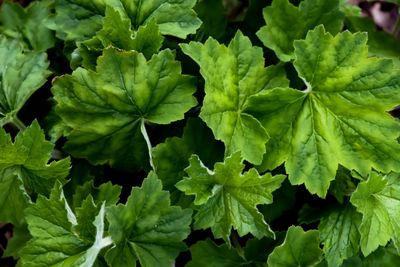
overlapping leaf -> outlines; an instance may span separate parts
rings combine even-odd
[[[236,250],[229,247],[225,244],[218,246],[211,240],[208,239],[203,241],[199,241],[190,248],[192,260],[185,266],[190,267],[227,267],[248,266],[245,259],[239,256]]]
[[[2,192],[0,198],[0,221],[7,222],[12,222],[17,225],[23,222],[23,211],[27,206],[30,200],[27,194],[43,194],[48,195],[56,180],[62,180],[69,174],[70,160],[66,159],[58,161],[54,161],[48,164],[54,145],[47,141],[37,122],[34,122],[31,126],[17,135],[13,144],[10,136],[6,134],[4,130],[0,128],[0,191]]]
[[[156,174],[152,172],[144,181],[141,188],[133,188],[126,204],[111,207],[107,209],[107,218],[110,224],[109,231],[116,246],[107,252],[106,259],[109,265],[117,267],[130,266],[136,266],[136,262],[139,261],[141,266],[145,267],[162,266],[171,266],[174,260],[181,251],[185,250],[185,244],[181,241],[186,238],[190,231],[191,216],[192,211],[188,209],[183,210],[179,207],[170,205],[169,193],[166,191],[162,191],[162,185]]]
[[[257,171],[253,168],[242,174],[244,166],[239,152],[225,158],[224,163],[216,163],[214,166],[214,171],[209,170],[200,160],[195,154],[190,159],[190,164],[186,171],[189,176],[178,183],[176,187],[188,195],[195,195],[194,205],[199,206],[197,212],[194,217],[195,221],[194,226],[197,229],[203,229],[210,228],[216,238],[222,238],[228,243],[232,227],[242,236],[250,233],[259,238],[274,235],[263,218],[262,214],[258,211],[256,206],[260,204],[268,204],[272,203],[272,192],[279,188],[285,176],[281,175],[273,176],[269,173],[260,176]]]
[[[366,257],[380,246],[385,246],[389,240],[393,240],[395,246],[400,252],[400,227],[399,223],[400,219],[400,189],[399,174],[393,173],[384,176],[373,171],[369,176],[368,180],[361,182],[351,197],[351,202],[363,216],[359,229],[361,236],[361,250]]]
[[[45,26],[46,19],[48,19],[50,15],[50,6],[49,2],[42,1],[42,2],[36,1],[31,3],[28,7],[22,8],[18,3],[5,2],[1,5],[0,14],[0,33],[7,36],[18,40],[25,43],[27,47],[36,51],[44,51],[54,46],[55,40],[54,35],[51,30]]]
[[[50,73],[47,69],[49,63],[48,63],[46,54],[41,52],[30,52],[24,51],[23,46],[17,41],[8,39],[2,35],[0,35],[0,117],[0,126],[1,126],[8,122],[15,120],[17,113],[22,107],[31,95],[45,83],[47,77]]]
[[[349,204],[345,205],[341,205],[327,216],[322,219],[319,225],[319,227],[321,242],[324,244],[323,249],[328,266],[337,267],[341,265],[344,260],[358,254],[359,250],[360,236],[358,229],[361,221],[361,216],[352,205]]]
[[[126,17],[130,19],[132,25],[135,30],[152,20],[156,21],[162,34],[170,35],[182,38],[184,38],[189,34],[194,33],[200,27],[201,23],[192,9],[197,1],[193,0],[163,0],[159,1],[155,0],[146,0],[145,4],[142,0],[127,1],[129,0],[101,0],[97,1],[89,0],[55,0],[56,15],[49,21],[48,26],[56,31],[58,37],[64,40],[82,41],[95,35],[96,31],[101,29],[106,9],[108,6],[116,9]]]
[[[56,111],[66,125],[72,128],[65,148],[75,156],[88,158],[92,162],[98,164],[110,163],[116,167],[130,169],[135,166],[143,167],[148,166],[148,154],[145,140],[142,134],[145,121],[158,124],[166,124],[183,118],[185,112],[195,105],[196,101],[192,95],[195,90],[192,78],[186,75],[182,75],[179,62],[174,60],[174,54],[169,50],[165,50],[155,55],[147,62],[143,54],[133,51],[120,51],[114,48],[107,48],[98,61],[96,71],[79,68],[70,75],[66,75],[57,79],[52,89],[57,102]]]
[[[262,27],[257,33],[258,36],[267,47],[275,51],[280,60],[287,61],[294,59],[294,50],[293,41],[303,39],[306,35],[308,31],[320,24],[323,24],[327,30],[333,34],[339,33],[343,25],[343,15],[339,9],[339,0],[309,0],[301,1],[299,7],[296,7],[287,0],[273,0],[271,6],[264,8],[263,15],[267,25]]]
[[[79,53],[82,58],[82,63],[84,67],[94,69],[95,67],[97,58],[101,55],[103,49],[111,45],[117,48],[125,50],[135,50],[144,54],[147,59],[150,59],[153,54],[157,53],[161,47],[163,40],[163,38],[155,21],[155,19],[143,26],[139,26],[136,32],[131,29],[131,22],[128,18],[124,18],[117,10],[109,7],[106,11],[102,29],[96,33],[94,37],[81,43],[79,46]]]
[[[281,245],[275,248],[268,258],[268,267],[293,266],[303,267],[316,266],[322,259],[322,255],[323,253],[319,246],[319,235],[318,231],[314,230],[304,231],[301,227],[297,226],[291,226],[288,230],[284,241]]]
[[[330,183],[334,178],[339,163],[348,169],[364,174],[368,173],[371,167],[384,172],[400,169],[400,146],[397,140],[400,128],[399,122],[390,116],[387,112],[400,103],[400,70],[394,69],[391,60],[373,58],[369,58],[366,44],[367,36],[362,33],[352,34],[346,31],[334,37],[325,31],[322,25],[309,32],[306,39],[295,42],[295,68],[308,87],[304,92],[288,88],[278,88],[262,92],[248,100],[248,112],[258,119],[271,136],[261,169],[272,169],[286,161],[285,166],[292,184],[305,184],[308,190],[322,197],[326,195]]]
[[[109,246],[112,242],[109,237],[103,237],[104,233],[104,226],[105,208],[104,204],[100,207],[99,212],[94,221],[79,221],[66,202],[62,189],[61,184],[57,184],[52,191],[49,199],[39,195],[37,203],[27,209],[26,212],[28,226],[33,239],[28,242],[21,252],[21,261],[23,266],[33,266],[37,267],[54,266],[93,266],[100,251],[105,247]],[[81,224],[93,224],[95,228],[94,240],[86,240],[78,233],[73,228]],[[85,212],[91,212],[92,207]]]
[[[209,128],[199,119],[189,119],[185,129],[182,138],[176,137],[168,138],[165,142],[158,145],[152,151],[154,163],[159,179],[162,181],[164,189],[168,190],[173,195],[175,195],[176,191],[182,194],[179,190],[176,189],[175,184],[182,179],[186,175],[184,170],[189,164],[189,159],[192,154],[197,154],[202,158],[205,165],[211,167],[216,162],[223,159],[223,145],[215,140]]]
[[[260,163],[265,152],[265,144],[269,138],[267,133],[258,120],[246,112],[248,105],[247,98],[265,89],[277,86],[288,86],[284,73],[281,69],[274,67],[265,68],[262,48],[253,47],[249,39],[239,31],[227,47],[210,38],[203,44],[196,42],[181,45],[182,50],[200,65],[200,71],[205,80],[205,90],[206,94],[201,111],[200,116],[213,131],[216,139],[221,140],[225,143],[227,155],[240,150],[245,159],[256,164]]]

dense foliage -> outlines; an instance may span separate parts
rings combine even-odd
[[[2,263],[23,266],[145,266],[233,267],[238,266],[397,266],[400,261],[400,123],[395,111],[400,102],[400,41],[396,39],[400,28],[400,16],[391,33],[376,27],[370,18],[363,16],[359,8],[343,0],[272,0],[226,1],[208,0],[36,0],[25,6],[7,1],[0,6],[0,223],[13,231],[2,253]],[[396,9],[399,1],[393,0],[389,5]]]

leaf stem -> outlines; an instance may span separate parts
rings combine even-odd
[[[26,128],[26,126],[16,115],[12,117],[10,121],[13,125],[14,125],[21,131],[25,130]]]
[[[146,142],[148,148],[149,158],[150,165],[154,171],[156,170],[153,162],[152,155],[152,148],[150,140],[145,127],[145,121],[146,120],[142,119],[140,128],[141,130],[141,132]]]

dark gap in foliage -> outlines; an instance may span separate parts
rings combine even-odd
[[[9,239],[12,237],[12,233],[13,225],[11,224],[4,224],[0,223],[0,266],[3,267],[8,267],[15,266],[16,262],[12,257],[2,258],[3,255]]]
[[[192,230],[190,234],[185,240],[185,242],[188,247],[189,248],[200,240],[205,240],[209,238],[213,239],[213,235],[210,229],[205,229],[207,230]],[[179,254],[175,261],[175,265],[176,267],[180,266],[184,266],[187,262],[191,260],[191,255],[189,249],[188,250],[183,252]],[[218,240],[212,240],[217,244],[223,244],[222,238]]]
[[[69,74],[73,71],[70,67],[70,63],[64,52],[66,46],[63,41],[60,40],[56,38],[56,41],[55,46],[47,51],[48,57],[50,59],[50,70],[55,73],[54,74],[55,76],[65,74]]]
[[[292,88],[300,90],[306,90],[307,88],[307,87],[303,80],[299,77],[297,72],[293,64],[291,63],[286,63],[284,66],[287,76],[290,82],[289,85]]]
[[[52,97],[50,90],[51,86],[51,82],[52,76],[47,81],[39,90],[35,91],[22,108],[18,113],[19,119],[23,121],[28,127],[33,120],[37,119],[39,122],[43,121],[50,111],[52,107],[48,99]]]
[[[129,172],[116,169],[104,164],[104,178],[107,179],[113,183],[122,186],[122,189],[120,197],[120,203],[125,203],[130,195],[133,187],[139,187],[142,185],[143,179],[147,176],[147,172],[142,170],[134,172]]]

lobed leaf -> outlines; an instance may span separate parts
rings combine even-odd
[[[361,182],[357,187],[356,191],[352,195],[350,201],[356,207],[358,212],[362,213],[362,218],[361,223],[358,228],[361,236],[360,246],[364,256],[368,255],[380,246],[385,246],[392,239],[396,248],[400,252],[399,244],[400,240],[400,225],[398,224],[400,212],[399,203],[400,190],[399,175],[395,173],[387,175],[381,175],[373,171],[366,181]]]
[[[226,156],[239,150],[244,158],[255,165],[261,163],[262,157],[265,152],[265,144],[269,138],[267,133],[258,120],[245,111],[248,105],[247,98],[263,90],[277,85],[286,86],[287,81],[284,73],[274,67],[265,68],[262,48],[253,47],[249,39],[239,31],[227,47],[210,38],[203,44],[196,42],[181,45],[182,50],[200,65],[200,71],[205,81],[205,90],[206,94],[201,111],[200,116],[212,130],[216,139],[224,141],[226,148]]]
[[[45,82],[47,77],[50,73],[47,69],[49,64],[45,53],[41,52],[30,52],[24,51],[22,44],[15,40],[9,39],[2,35],[0,35],[0,119],[0,127],[5,124],[14,120],[18,112],[33,93],[41,87]]]
[[[346,205],[341,205],[327,216],[323,217],[318,227],[321,241],[324,246],[323,249],[328,266],[336,267],[341,266],[344,260],[358,254],[360,247],[360,234],[358,230],[361,222],[361,216],[350,203]]]
[[[267,151],[261,169],[273,169],[286,161],[285,166],[292,184],[304,184],[310,192],[324,198],[331,182],[334,178],[339,164],[350,170],[354,170],[365,175],[372,168],[385,172],[399,170],[400,146],[397,140],[400,128],[399,122],[387,113],[400,102],[398,91],[400,87],[400,73],[389,60],[368,57],[368,50],[366,44],[367,36],[362,33],[352,34],[346,31],[334,37],[325,31],[322,25],[309,32],[305,40],[295,41],[295,68],[307,86],[305,92],[288,88],[277,88],[259,93],[249,99],[248,112],[260,121],[271,137],[267,144]]]
[[[111,46],[125,50],[135,50],[144,54],[147,59],[151,58],[153,54],[157,53],[161,47],[163,40],[163,38],[155,21],[153,20],[144,25],[139,27],[136,32],[131,29],[131,21],[127,18],[123,17],[116,9],[107,6],[102,29],[97,32],[92,38],[79,44],[78,52],[82,58],[82,65],[86,68],[95,69],[96,61],[101,54],[104,48]]]
[[[342,29],[344,16],[339,7],[339,0],[309,0],[301,1],[298,7],[294,6],[287,0],[273,0],[271,6],[266,7],[263,11],[263,15],[267,25],[263,27],[256,33],[265,46],[273,50],[281,61],[289,61],[295,59],[293,42],[296,40],[304,39],[308,31],[314,28],[318,25],[323,24],[327,30],[333,34],[337,33]]]
[[[55,7],[56,12],[54,16],[48,23],[48,27],[56,31],[58,38],[69,41],[82,41],[90,38],[95,35],[97,31],[101,29],[106,11],[107,7],[111,7],[116,9],[125,17],[130,19],[132,25],[135,30],[140,26],[145,25],[152,20],[156,21],[162,35],[170,35],[185,39],[187,35],[194,33],[200,27],[201,23],[196,14],[193,10],[196,0],[146,0],[146,4],[141,0],[128,1],[124,0],[55,0]]]
[[[323,252],[319,247],[319,235],[318,231],[314,230],[305,231],[299,226],[291,226],[288,230],[283,244],[275,248],[268,258],[268,266],[273,267],[283,266],[304,267],[308,267],[315,266],[322,260],[322,256]]]
[[[203,229],[210,228],[216,238],[223,238],[225,242],[230,243],[229,237],[233,226],[240,236],[250,233],[259,238],[266,236],[273,236],[273,232],[263,218],[262,214],[258,211],[256,206],[260,204],[268,204],[272,203],[272,192],[279,188],[285,176],[281,175],[272,176],[269,172],[261,176],[254,168],[243,174],[242,173],[244,166],[239,153],[235,153],[225,159],[224,163],[216,163],[214,166],[214,171],[209,170],[200,160],[195,154],[190,159],[190,166],[185,170],[189,176],[176,184],[176,187],[187,195],[195,195],[194,205],[198,206],[198,210],[194,217],[195,221],[194,226],[195,229]]]
[[[49,2],[41,1],[42,2],[36,1],[31,3],[28,7],[24,8],[17,3],[7,2],[2,3],[0,11],[0,33],[23,43],[30,49],[37,51],[44,51],[54,46],[55,40],[53,32],[45,26],[47,20],[50,16],[50,6]]]
[[[145,267],[160,266],[171,266],[174,260],[186,247],[182,240],[186,238],[190,232],[191,215],[192,211],[188,209],[183,210],[179,207],[170,205],[169,193],[166,191],[162,191],[162,185],[155,173],[151,172],[143,182],[142,187],[138,188],[133,188],[126,204],[121,204],[107,208],[107,218],[110,224],[109,231],[114,242],[115,246],[106,253],[106,258],[108,265],[117,267],[130,265],[135,267],[138,260],[141,266]]]
[[[101,250],[111,244],[111,238],[103,238],[104,232],[104,225],[105,207],[102,205],[99,212],[94,221],[78,221],[65,199],[61,184],[57,183],[52,191],[49,199],[39,195],[38,202],[27,209],[26,213],[29,231],[33,237],[21,251],[21,262],[23,266],[33,266],[37,267],[54,266],[92,266]],[[81,224],[90,224],[91,222],[95,227],[95,235],[93,240],[86,240],[72,229],[77,226]],[[86,212],[92,211],[87,208]]]
[[[13,223],[20,226],[24,221],[24,216],[23,211],[28,206],[30,199],[29,195],[43,194],[48,196],[56,181],[64,181],[69,172],[70,164],[70,159],[68,158],[58,161],[54,161],[48,164],[54,145],[44,139],[45,137],[36,120],[31,126],[17,135],[13,143],[11,137],[5,133],[4,129],[0,129],[0,189],[2,193],[0,197],[0,221]]]
[[[135,51],[121,51],[111,47],[104,50],[103,56],[99,57],[96,71],[79,68],[70,75],[63,76],[55,80],[52,90],[57,101],[56,112],[63,120],[66,125],[72,129],[69,134],[65,149],[75,156],[89,159],[93,164],[103,164],[108,163],[116,167],[126,169],[136,166],[143,168],[148,165],[148,154],[145,140],[141,132],[141,128],[145,121],[158,124],[166,124],[183,118],[185,112],[195,105],[196,101],[192,95],[195,90],[192,78],[186,75],[182,75],[179,62],[174,60],[174,54],[169,50],[162,51],[147,61],[143,55]]]

